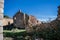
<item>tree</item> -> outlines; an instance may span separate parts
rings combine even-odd
[[[4,18],[11,18],[7,15],[4,15]]]

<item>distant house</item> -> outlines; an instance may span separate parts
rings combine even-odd
[[[25,28],[25,25],[29,24],[28,23],[28,18],[30,17],[26,14],[20,11],[18,11],[13,17],[13,23],[15,27],[20,28]]]

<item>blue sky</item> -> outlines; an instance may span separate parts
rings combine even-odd
[[[57,8],[60,4],[60,0],[5,0],[4,7],[4,14],[7,15],[12,18],[14,15],[15,13],[16,15],[16,13],[20,8],[22,11],[22,12],[26,13],[26,14],[35,16],[37,19],[42,20],[48,20],[49,18],[54,19],[55,19],[57,15],[57,12],[58,8]]]

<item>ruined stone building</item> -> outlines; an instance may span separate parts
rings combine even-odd
[[[28,27],[26,26],[28,25],[32,25],[33,26],[39,24],[37,23],[42,23],[38,21],[34,16],[30,15],[30,16],[20,11],[18,11],[13,17],[13,22],[15,27],[22,28]]]
[[[38,25],[36,24],[41,24],[41,22],[37,20],[34,16],[30,15],[29,18],[28,23],[33,26]]]
[[[30,16],[24,13],[19,10],[13,17],[13,19],[11,18],[3,18],[3,23],[4,29],[7,29],[11,27],[10,25],[13,24],[12,28],[13,27],[22,28],[26,28],[28,25],[31,26],[29,25],[34,26],[38,24],[39,24],[40,26],[41,22],[37,20],[34,16],[30,15]]]
[[[28,26],[26,27],[25,28],[27,32],[31,32],[33,30],[33,26],[36,26],[41,24],[41,21],[37,20],[35,16],[30,15],[28,21]]]
[[[18,11],[13,17],[13,22],[15,27],[20,28],[25,28],[25,25],[29,23],[27,22],[28,20],[28,15],[20,11]]]
[[[13,24],[13,19],[11,18],[3,18],[3,26],[10,25],[8,24]]]

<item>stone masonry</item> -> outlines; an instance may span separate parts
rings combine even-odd
[[[4,4],[4,0],[0,0],[0,40],[3,40],[3,22],[2,24],[3,16],[3,12]]]

